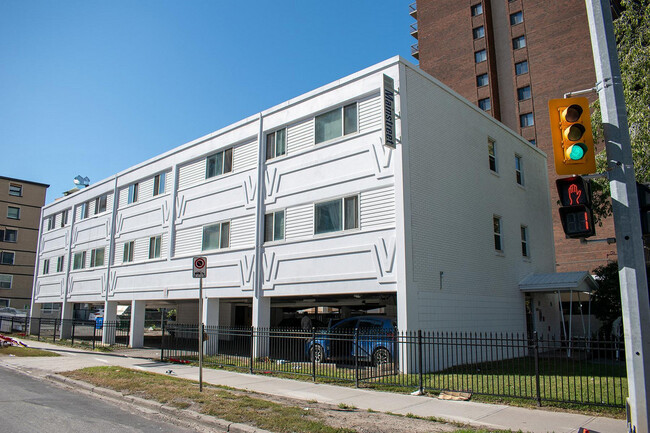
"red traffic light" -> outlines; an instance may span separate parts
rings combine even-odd
[[[573,176],[573,177],[557,179],[556,184],[559,197],[562,206],[568,206],[583,205],[590,206],[591,202],[591,193],[588,181],[585,181],[581,176]]]
[[[591,208],[591,192],[589,182],[578,176],[575,176],[567,178],[557,179],[556,184],[559,198],[562,205],[559,210],[560,217],[565,234],[568,238],[586,238],[595,234],[594,220]]]

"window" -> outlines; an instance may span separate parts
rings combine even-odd
[[[22,185],[16,184],[10,184],[9,187],[9,195],[14,196],[18,196],[18,197],[22,196]]]
[[[522,157],[518,155],[515,155],[515,166],[516,180],[517,184],[522,185],[523,185],[523,172],[522,161]]]
[[[359,227],[358,220],[358,195],[315,204],[315,234],[319,234],[345,230],[355,229]]]
[[[80,215],[80,219],[86,219],[88,216],[89,202],[85,202],[81,204]]]
[[[525,36],[521,36],[514,38],[512,41],[513,49],[520,49],[526,47],[526,43]]]
[[[283,240],[284,239],[285,225],[285,214],[284,210],[271,213],[265,215],[265,228],[264,241],[267,242]]]
[[[59,225],[63,228],[66,225],[68,221],[68,216],[69,212],[67,209],[61,212],[61,225]]]
[[[203,227],[202,250],[210,250],[228,248],[229,246],[230,222],[224,222],[206,226]]]
[[[0,288],[3,289],[10,289],[12,285],[12,283],[13,275],[5,274],[0,274]]]
[[[43,262],[43,275],[47,275],[49,272],[49,267],[50,261],[49,259],[45,259]]]
[[[347,135],[357,131],[357,104],[356,103],[338,108],[329,112],[316,116],[315,121],[315,142],[316,144],[337,138],[343,135]]]
[[[20,208],[11,206],[8,206],[7,217],[7,218],[12,219],[16,219],[16,220],[20,219]]]
[[[159,174],[154,176],[153,196],[156,196],[164,193],[165,191],[165,173],[161,173]]]
[[[271,159],[286,154],[286,128],[285,128],[266,135],[266,161]]]
[[[75,253],[73,259],[73,270],[81,269],[85,269],[86,253],[87,252],[83,251],[81,252]]]
[[[531,90],[530,86],[525,86],[517,89],[518,99],[519,101],[526,100],[531,98]]]
[[[485,35],[484,26],[480,26],[473,29],[473,38],[475,39],[479,39],[484,37]]]
[[[521,75],[529,72],[528,64],[528,61],[523,61],[515,64],[515,69],[516,75]]]
[[[491,108],[490,98],[479,99],[478,104],[479,108],[480,108],[485,111],[490,110]]]
[[[55,225],[55,217],[54,215],[52,216],[47,217],[47,230],[49,231],[53,229]]]
[[[477,16],[482,14],[483,12],[482,4],[480,3],[476,4],[471,6],[471,15],[473,16]]]
[[[488,140],[488,150],[489,166],[490,170],[496,173],[497,172],[496,153],[496,145],[494,141],[492,140]]]
[[[90,265],[90,267],[96,267],[103,266],[104,264],[104,260],[105,250],[102,246],[102,248],[99,248],[91,250]]]
[[[510,14],[510,23],[511,25],[515,25],[519,24],[523,22],[523,15],[522,11],[520,11]]]
[[[479,63],[483,62],[487,60],[487,53],[485,49],[475,52],[475,63]]]
[[[9,242],[13,243],[17,242],[17,230],[13,229],[4,229],[4,234],[2,230],[0,230],[0,240],[4,240],[4,242]]]
[[[229,148],[210,156],[206,157],[206,179],[228,173],[232,171],[233,149]]]
[[[56,273],[57,272],[63,272],[64,256],[59,256],[57,259]]]
[[[486,73],[482,74],[477,76],[477,87],[481,87],[486,86],[489,84],[488,74]]]
[[[526,226],[522,226],[520,227],[521,231],[521,246],[522,256],[525,257],[529,257],[528,240],[527,228]]]
[[[536,139],[530,139],[529,141],[532,145],[536,146]]]
[[[107,203],[107,195],[105,194],[101,196],[100,196],[95,199],[95,212],[94,210],[95,215],[106,211]]]
[[[522,127],[526,127],[533,126],[534,124],[534,120],[533,113],[526,113],[520,115],[520,126]]]
[[[149,259],[160,258],[161,254],[161,236],[150,237],[149,250]]]
[[[129,185],[128,192],[128,196],[127,203],[130,204],[138,201],[138,183],[134,183],[134,184]]]
[[[496,216],[493,216],[493,220],[494,240],[494,246],[495,250],[499,251],[503,251],[501,233],[501,218]]]
[[[134,246],[134,241],[124,242],[123,257],[123,263],[133,262]]]
[[[0,264],[5,265],[12,265],[14,264],[15,254],[14,252],[3,251],[0,255]]]

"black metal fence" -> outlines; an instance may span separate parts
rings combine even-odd
[[[544,402],[556,402],[623,407],[628,393],[623,342],[591,339],[554,340],[535,335],[531,338],[515,334],[415,332],[370,333],[359,330],[314,330],[208,327],[204,329],[204,366],[238,369],[252,373],[271,373],[283,376],[301,376],[324,382],[349,382],[359,386],[389,390],[405,389],[437,392],[456,391],[482,395],[533,400],[540,405]],[[190,363],[198,361],[198,326],[173,324],[163,329],[161,359],[175,362]]]
[[[79,344],[85,344],[94,348],[101,346],[128,346],[130,338],[130,328],[128,322],[120,321],[86,320],[43,318],[32,318],[24,316],[0,316],[0,332],[10,334],[15,333],[36,336],[38,340],[49,340],[56,342],[64,336],[66,341],[70,341],[70,345]]]

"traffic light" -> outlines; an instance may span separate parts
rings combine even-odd
[[[587,98],[578,97],[576,98],[554,99],[549,100],[549,110],[551,131],[556,172],[560,175],[577,174],[575,175],[596,173],[595,157],[595,150],[590,121],[589,103]]]
[[[579,176],[573,176],[573,177],[557,179],[556,184],[561,204],[559,211],[561,221],[566,236],[570,238],[586,238],[594,235],[595,231],[593,213],[591,207],[591,192],[589,183]]]
[[[637,183],[637,192],[639,204],[641,220],[642,233],[644,236],[650,234],[650,188],[646,185]]]

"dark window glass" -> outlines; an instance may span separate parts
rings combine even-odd
[[[523,61],[515,64],[515,69],[516,75],[521,75],[529,72],[528,64],[528,61]]]
[[[477,76],[477,86],[480,87],[487,86],[489,83],[488,74],[486,73]]]
[[[525,86],[517,89],[518,99],[519,101],[526,100],[531,98],[531,87],[529,86]]]
[[[491,108],[490,98],[479,99],[478,104],[479,108],[480,108],[485,111],[490,110]]]
[[[526,41],[524,36],[520,36],[515,38],[512,40],[513,49],[520,49],[526,47]]]
[[[475,39],[479,39],[484,37],[485,35],[484,26],[480,26],[473,29],[473,38]]]
[[[520,11],[512,14],[510,14],[510,24],[513,25],[519,24],[523,22],[523,13]]]

